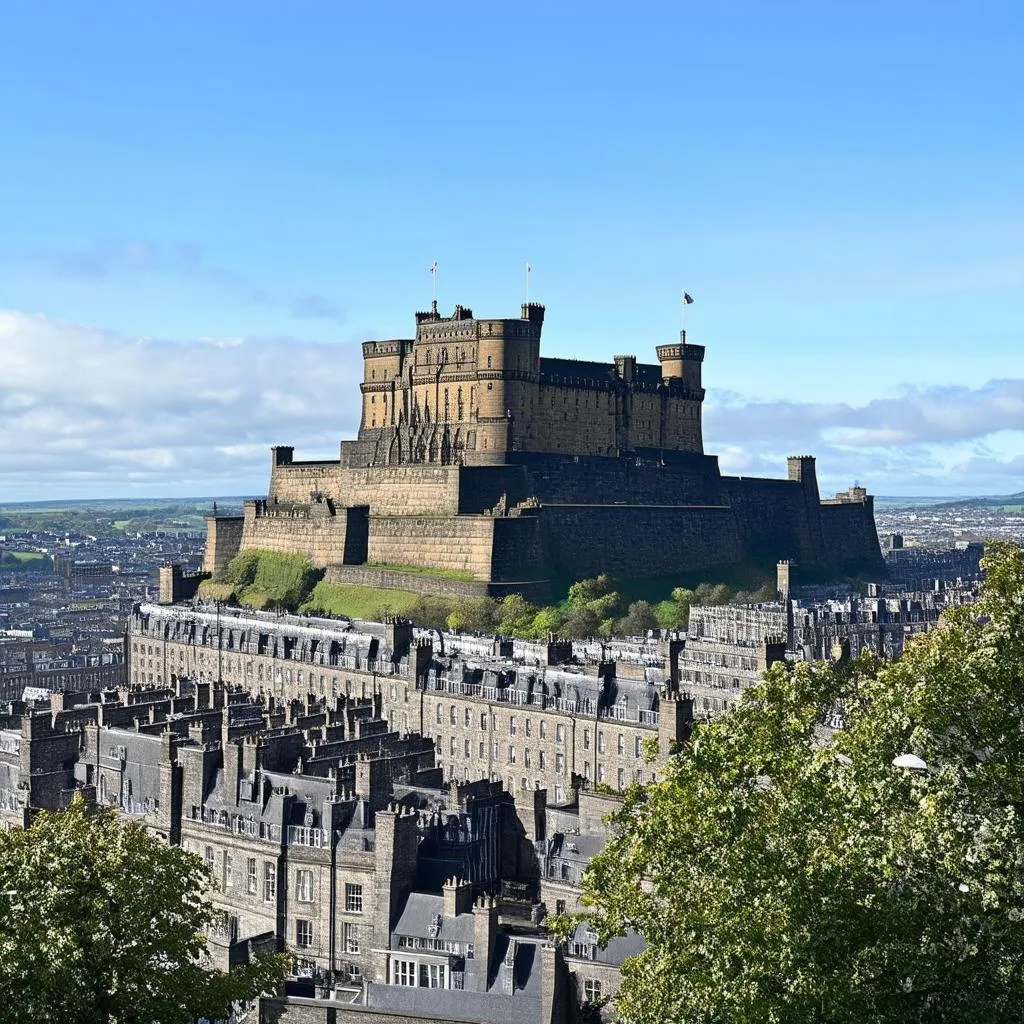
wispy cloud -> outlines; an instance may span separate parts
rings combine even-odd
[[[863,404],[748,401],[734,393],[710,396],[705,414],[706,450],[719,453],[723,469],[748,475],[777,474],[786,454],[809,452],[818,455],[819,479],[828,486],[843,487],[858,478],[878,494],[951,493],[1022,489],[1024,482],[1020,471],[1024,455],[1024,379],[1008,378],[989,381],[981,387],[905,388],[895,396],[876,399]]]
[[[63,278],[91,280],[142,275],[164,276],[185,280],[215,289],[236,302],[280,308],[299,319],[323,319],[344,324],[347,315],[340,303],[329,297],[311,291],[293,292],[266,287],[226,268],[208,263],[199,247],[186,243],[160,243],[144,240],[102,241],[61,249],[40,249],[29,254],[28,261],[48,272]]]
[[[0,492],[10,499],[81,494],[209,493],[264,488],[270,445],[292,443],[302,451],[329,457],[337,451],[338,440],[356,430],[358,419],[359,348],[353,345],[330,345],[283,337],[172,341],[135,338],[39,316],[0,310]]]

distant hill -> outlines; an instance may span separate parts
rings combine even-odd
[[[962,508],[985,508],[1024,511],[1024,491],[1012,495],[1000,496],[965,498],[937,503],[933,507],[941,509]]]

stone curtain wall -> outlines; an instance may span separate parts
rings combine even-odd
[[[280,502],[291,502],[300,503],[309,502],[313,494],[317,492],[328,496],[335,500],[340,500],[342,492],[340,463],[336,461],[329,462],[298,462],[272,466],[270,485],[268,491],[268,500],[275,498]]]
[[[455,515],[459,509],[459,467],[428,465],[403,465],[344,469],[341,474],[341,496],[345,505],[370,505],[375,514],[400,515]]]
[[[242,545],[246,549],[259,549],[307,556],[315,567],[320,568],[345,561],[348,509],[341,508],[333,516],[325,502],[295,506],[267,505],[265,514],[257,502],[245,502],[245,522]]]
[[[561,505],[543,507],[541,529],[551,564],[576,579],[608,571],[631,577],[651,577],[728,565],[742,560],[745,553],[731,510],[725,507],[662,507]]]
[[[207,521],[207,534],[202,571],[219,578],[241,548],[243,540],[244,516],[208,516]]]
[[[829,565],[841,571],[874,571],[884,578],[887,574],[884,559],[881,553],[873,511],[873,500],[869,497],[866,501],[836,504],[827,503],[821,506],[821,523],[824,546]]]
[[[602,458],[582,456],[524,455],[514,456],[515,462],[525,467],[528,474],[527,490],[546,504],[598,504],[627,503],[637,505],[666,505],[721,504],[717,458],[692,454],[676,456],[665,466],[648,459],[637,465],[635,458]]]
[[[446,518],[378,515],[370,514],[368,560],[372,563],[389,563],[469,573],[479,580],[490,580],[491,574],[494,518],[465,516]]]

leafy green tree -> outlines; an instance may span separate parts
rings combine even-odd
[[[632,929],[646,936],[647,949],[625,963],[618,1008],[624,1024],[671,1021],[705,1024],[879,1024],[913,1022],[957,1024],[1020,1020],[1024,986],[1024,559],[1019,549],[1001,547],[987,561],[987,582],[981,606],[953,611],[939,629],[912,641],[898,664],[778,665],[728,713],[698,731],[647,788],[631,787],[613,824],[614,836],[584,877],[586,911],[602,942]],[[847,727],[824,737],[821,722],[840,709]]]
[[[566,603],[567,608],[573,609],[582,607],[612,592],[613,586],[611,579],[607,574],[602,574],[596,577],[584,579],[576,582],[569,587]]]
[[[521,594],[514,593],[504,597],[500,604],[499,614],[498,631],[507,636],[522,638],[532,637],[531,625],[538,609],[527,601]]]
[[[531,627],[532,635],[541,638],[545,638],[552,633],[559,634],[565,621],[565,617],[558,607],[552,606],[545,606],[539,610],[532,620]]]
[[[90,808],[78,797],[64,813],[40,813],[29,829],[0,832],[0,1014],[7,1024],[66,1021],[78,1024],[185,1024],[199,1017],[224,1018],[230,1003],[274,988],[287,970],[288,957],[272,954],[226,974],[204,965],[204,930],[216,917],[206,895],[210,882],[201,859],[181,848],[166,846],[139,826],[117,818],[111,809]]]
[[[616,633],[627,636],[640,636],[646,634],[648,630],[658,629],[659,625],[658,619],[653,608],[649,602],[641,600],[631,603],[626,615],[616,623]]]

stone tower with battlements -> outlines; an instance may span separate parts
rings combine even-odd
[[[793,559],[809,574],[884,573],[869,494],[859,487],[822,501],[813,456],[790,457],[786,480],[723,477],[715,456],[704,454],[701,421],[703,347],[685,340],[656,347],[658,363],[642,363],[633,355],[618,355],[609,363],[545,357],[540,353],[545,307],[525,303],[518,318],[478,318],[463,305],[446,317],[434,309],[416,314],[414,338],[365,342],[358,437],[342,442],[337,461],[297,461],[290,445],[273,447],[267,498],[246,502],[244,516],[210,518],[204,569],[216,575],[241,548],[303,553],[334,582],[412,589],[445,596],[500,595],[514,589],[539,595],[548,581],[610,572],[635,577],[714,571],[741,562],[759,561],[771,572],[778,560]]]

